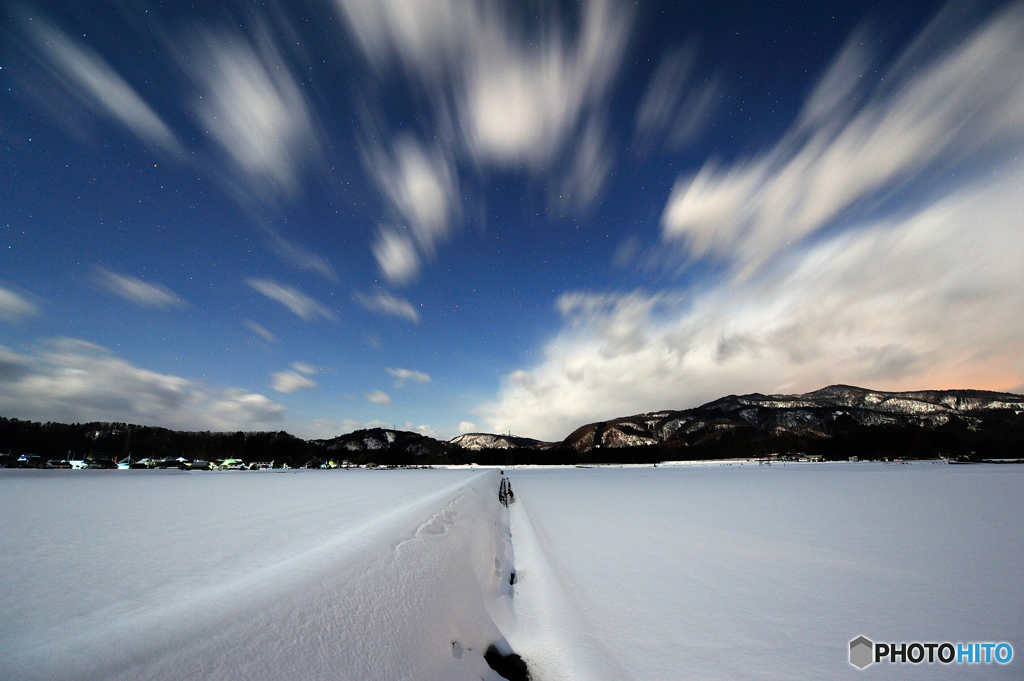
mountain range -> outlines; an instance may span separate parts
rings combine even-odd
[[[185,458],[237,457],[245,460],[270,459],[291,465],[317,461],[348,461],[355,464],[412,465],[480,463],[503,464],[657,463],[662,461],[737,458],[820,458],[824,460],[893,458],[1024,459],[1024,395],[976,390],[882,392],[842,384],[799,395],[731,395],[691,409],[650,412],[582,425],[560,442],[547,442],[509,434],[467,433],[444,442],[415,432],[376,428],[347,433],[331,439],[305,441],[285,433],[188,433],[128,424],[44,424],[0,418],[0,451],[15,455],[32,452],[48,458],[76,450],[104,458],[180,455]]]
[[[375,429],[350,433],[321,443],[330,451],[344,450],[355,455],[378,451],[380,455],[407,453],[463,461],[470,452],[482,463],[654,462],[668,460],[803,456],[837,459],[858,456],[866,458],[894,457],[930,458],[938,456],[1024,458],[1024,395],[974,390],[884,392],[843,385],[836,385],[802,395],[730,395],[692,409],[651,412],[587,424],[577,429],[560,442],[547,442],[510,435],[468,433],[444,442],[413,433]]]

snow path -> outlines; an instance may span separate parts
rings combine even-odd
[[[1024,466],[953,466],[927,463],[904,466],[859,464],[514,470],[510,474],[517,500],[509,510],[519,578],[513,603],[518,625],[507,637],[538,681],[777,679],[855,679],[872,672],[891,678],[1020,678],[1024,641],[1024,523]],[[859,671],[847,664],[848,642],[861,633],[876,641],[1009,641],[1016,653],[1010,665],[905,665]]]
[[[498,472],[442,471],[305,471],[297,473],[235,473],[4,471],[0,476],[0,592],[0,677],[15,679],[466,679],[495,678],[480,655],[488,643],[502,638],[494,619],[509,622],[507,511],[496,503]],[[459,641],[460,659],[454,656],[452,641]]]
[[[517,597],[514,602],[517,626],[510,632],[509,639],[514,649],[528,661],[534,680],[585,681],[592,679],[627,679],[628,675],[602,640],[599,629],[594,627],[597,614],[589,607],[587,590],[579,588],[567,566],[558,562],[562,558],[557,548],[545,531],[545,524],[536,522],[530,503],[518,495],[511,514],[515,519],[513,540],[516,551]],[[526,585],[526,599],[519,596],[523,593],[521,583]]]

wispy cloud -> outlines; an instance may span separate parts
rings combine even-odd
[[[437,244],[447,239],[460,212],[457,179],[454,159],[438,144],[429,149],[408,135],[401,135],[388,154],[383,144],[377,143],[364,152],[364,162],[371,171],[384,196],[388,199],[396,218],[408,231],[412,239],[394,229],[381,229],[372,248],[383,274],[392,284],[403,285],[416,276],[420,266],[420,253],[429,259],[434,256]]]
[[[181,298],[168,288],[158,283],[148,282],[132,276],[118,274],[98,265],[95,269],[95,278],[97,283],[110,292],[143,307],[156,308],[183,307],[185,303]]]
[[[20,295],[6,288],[0,287],[0,320],[9,321],[17,321],[40,314],[37,306]]]
[[[314,130],[313,113],[298,79],[292,72],[271,32],[259,22],[255,22],[251,37],[239,31],[197,29],[187,38],[188,46],[181,52],[180,61],[183,68],[191,77],[201,94],[194,104],[197,121],[212,137],[228,161],[228,170],[233,173],[235,188],[249,198],[263,202],[297,195],[302,167],[319,149],[318,137]]]
[[[442,433],[438,431],[428,424],[415,425],[412,421],[407,421],[401,426],[404,430],[418,433],[425,436],[440,440],[447,439]]]
[[[928,33],[879,77],[868,77],[873,65],[862,34],[852,37],[806,102],[796,124],[775,147],[751,159],[724,167],[711,160],[697,174],[677,180],[662,219],[665,240],[682,240],[694,258],[710,257],[732,264],[742,279],[801,241],[814,236],[850,211],[871,201],[883,201],[895,191],[913,189],[915,180],[936,184],[939,173],[954,169],[975,173],[978,166],[1020,148],[1024,133],[1024,74],[1021,5],[1013,5],[958,43],[929,58],[935,31]]]
[[[541,364],[509,375],[497,399],[480,409],[494,432],[511,430],[545,438],[561,438],[583,423],[639,412],[689,407],[731,392],[803,392],[841,381],[882,389],[948,388],[965,386],[1007,389],[1024,381],[1024,355],[1017,340],[1024,332],[1024,321],[1017,312],[1024,303],[1024,276],[1017,257],[1024,240],[1018,217],[1024,206],[1019,190],[1024,174],[1016,171],[992,185],[957,193],[903,220],[878,222],[853,233],[827,239],[787,260],[785,273],[694,293],[567,294],[559,300],[566,327],[546,346]]]
[[[380,153],[372,162],[378,169],[378,179],[382,188],[410,230],[417,243],[424,252],[432,255],[437,243],[446,238],[458,211],[457,196],[457,180],[454,170],[454,163],[439,146],[429,149],[418,143],[410,136],[400,136],[389,158]]]
[[[313,271],[331,281],[337,281],[337,273],[328,261],[323,257],[285,238],[279,229],[271,225],[267,225],[265,229],[272,251],[283,261],[299,269]]]
[[[1024,316],[1024,271],[1019,258],[1024,249],[1024,173],[1018,160],[1024,148],[1024,16],[1017,4],[952,45],[928,43],[943,31],[931,31],[885,72],[885,90],[861,91],[863,67],[871,58],[848,46],[809,98],[796,128],[771,150],[735,167],[708,167],[677,185],[664,215],[665,239],[684,238],[694,256],[713,257],[731,267],[720,280],[686,291],[567,293],[557,301],[564,327],[546,346],[541,363],[509,375],[497,398],[479,410],[495,432],[510,430],[558,439],[583,423],[631,413],[692,406],[731,392],[801,392],[841,381],[883,389],[978,387],[1009,389],[1024,381]],[[892,201],[893,188],[905,189],[952,166],[960,171],[909,193],[914,200]],[[843,224],[829,226],[840,213]]]
[[[392,404],[392,398],[387,394],[380,390],[375,390],[371,392],[365,393],[364,396],[368,401],[379,406],[390,407]]]
[[[293,371],[282,371],[271,374],[272,381],[271,386],[277,392],[289,394],[305,389],[314,389],[318,384],[306,375]]]
[[[634,146],[645,153],[661,143],[673,150],[681,149],[694,141],[711,122],[711,116],[717,107],[724,91],[720,76],[715,76],[702,80],[694,76],[698,50],[693,41],[669,50],[662,57],[648,84],[647,89],[636,111],[635,120]]]
[[[259,394],[237,389],[217,389],[180,377],[146,370],[112,354],[109,350],[82,340],[62,338],[47,342],[39,356],[18,354],[0,346],[0,409],[4,414],[45,421],[79,422],[98,421],[128,421],[188,430],[253,430],[280,423],[284,416],[284,407]]]
[[[420,257],[412,240],[405,234],[393,228],[386,227],[379,230],[375,239],[371,245],[371,249],[385,278],[393,285],[400,286],[407,284],[418,276],[421,265]]]
[[[571,21],[547,4],[538,13],[500,0],[439,0],[427,3],[410,0],[385,0],[369,3],[358,0],[336,0],[359,48],[379,78],[398,76],[419,98],[424,91],[429,105],[419,138],[404,133],[397,137],[380,126],[379,117],[367,112],[365,164],[396,216],[396,224],[409,229],[411,238],[393,227],[377,232],[372,248],[383,272],[393,286],[407,283],[417,275],[421,258],[432,259],[435,245],[448,238],[460,215],[458,164],[475,174],[495,170],[527,170],[536,177],[547,177],[564,204],[584,207],[593,202],[611,167],[611,150],[603,123],[608,117],[611,88],[623,58],[634,18],[628,5],[607,0],[584,0]]]
[[[457,430],[459,434],[461,434],[477,432],[477,427],[475,423],[467,421],[463,421],[458,424]]]
[[[251,320],[245,320],[245,327],[254,334],[262,338],[268,342],[277,344],[278,340],[277,337],[263,326]]]
[[[359,304],[368,310],[401,318],[413,323],[419,323],[420,316],[416,309],[406,299],[397,297],[387,291],[379,291],[374,294],[366,295],[359,292],[354,292],[353,296]]]
[[[318,369],[310,364],[305,362],[297,362],[299,361],[290,363],[292,369],[306,375],[314,375],[318,373]]]
[[[34,44],[37,56],[56,69],[66,90],[83,104],[121,123],[150,148],[171,153],[179,151],[180,146],[174,134],[161,118],[125,80],[98,54],[79,40],[72,38],[36,12],[31,18],[22,16],[22,25]]]
[[[288,394],[296,392],[300,390],[317,388],[318,384],[311,377],[318,373],[317,368],[305,362],[296,362],[290,364],[291,370],[272,373],[272,387],[275,391]]]
[[[591,116],[575,146],[575,150],[570,154],[567,166],[568,170],[561,179],[558,189],[558,199],[552,202],[557,206],[584,209],[594,201],[603,186],[612,166],[612,159],[605,149],[607,144],[605,127],[595,116]]]
[[[269,279],[248,278],[245,282],[251,287],[265,296],[283,305],[304,320],[311,321],[319,317],[323,317],[331,321],[336,317],[332,311],[304,293],[296,287],[283,285]]]
[[[401,388],[405,386],[407,382],[412,381],[423,384],[432,381],[431,377],[426,373],[418,371],[400,368],[386,368],[386,372],[390,374],[396,378],[395,388]]]
[[[631,26],[631,16],[624,6],[605,0],[592,0],[581,4],[579,29],[574,39],[561,30],[557,16],[544,17],[546,25],[540,45],[531,45],[504,22],[504,8],[496,2],[468,14],[459,43],[467,46],[468,55],[458,55],[464,65],[459,119],[463,122],[467,142],[477,158],[507,165],[527,164],[538,169],[552,161],[569,139],[586,112],[603,100],[617,73]]]

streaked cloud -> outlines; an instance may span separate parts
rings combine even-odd
[[[446,239],[452,223],[458,211],[457,196],[458,181],[455,175],[454,164],[439,146],[429,149],[418,143],[412,136],[404,135],[398,139],[389,158],[379,153],[373,163],[378,169],[378,180],[384,192],[398,212],[419,246],[427,255],[432,255],[438,242]]]
[[[460,213],[457,179],[454,160],[438,145],[429,148],[419,143],[411,135],[401,135],[388,154],[379,142],[364,153],[364,162],[371,171],[382,193],[388,200],[397,220],[406,227],[412,238],[393,229],[382,229],[371,248],[385,277],[394,285],[405,284],[417,275],[420,265],[420,254],[428,258],[434,257],[437,244],[447,239]]]
[[[593,202],[611,169],[611,149],[603,121],[608,117],[611,88],[622,61],[633,23],[633,11],[627,4],[604,0],[584,0],[569,21],[556,7],[543,5],[538,13],[502,0],[439,0],[425,4],[416,0],[385,0],[369,3],[358,0],[336,0],[352,35],[380,81],[390,76],[400,79],[418,99],[425,91],[430,108],[419,136],[392,133],[380,127],[380,117],[368,112],[364,164],[377,183],[400,224],[409,230],[411,237],[393,227],[378,231],[371,248],[390,284],[403,286],[417,276],[422,258],[432,259],[436,245],[448,238],[460,215],[459,163],[470,173],[527,169],[535,177],[547,177],[560,203],[583,208]]]
[[[271,250],[284,262],[302,270],[313,271],[330,281],[336,281],[338,277],[335,270],[327,259],[285,238],[280,229],[268,224],[264,229],[267,235]]]
[[[177,294],[161,284],[145,281],[129,275],[120,275],[98,265],[95,269],[95,279],[98,284],[110,292],[143,307],[158,308],[182,307],[186,304]]]
[[[1017,4],[950,46],[932,42],[948,32],[931,30],[883,73],[885,86],[863,86],[865,67],[874,60],[851,41],[808,99],[798,122],[777,145],[748,161],[729,166],[706,165],[697,175],[679,180],[666,208],[663,228],[666,241],[684,240],[691,254],[726,264],[725,274],[688,290],[565,293],[556,303],[564,324],[544,349],[543,361],[508,375],[497,398],[477,410],[495,433],[509,430],[558,439],[583,423],[634,413],[692,406],[731,393],[802,392],[840,381],[882,389],[975,387],[1006,390],[1024,382],[1024,316],[1024,274],[1020,254],[1024,252],[1024,169],[1019,162],[1024,143],[1024,20]]]
[[[246,328],[254,334],[262,338],[268,342],[277,344],[278,340],[277,337],[263,326],[251,320],[246,320],[244,324]]]
[[[418,276],[421,265],[420,257],[412,240],[407,235],[392,228],[382,228],[378,232],[374,241],[371,245],[371,250],[378,263],[381,272],[391,285],[400,286],[407,284]]]
[[[432,381],[431,377],[426,373],[418,371],[400,368],[385,368],[386,372],[390,374],[396,378],[395,384],[395,388],[403,388],[407,382],[411,381],[424,384]]]
[[[39,310],[37,306],[22,296],[6,288],[0,287],[0,320],[9,321],[19,321],[31,316],[35,316],[39,314]]]
[[[353,296],[359,304],[368,310],[401,318],[413,323],[418,323],[420,319],[418,311],[406,299],[397,297],[387,291],[379,291],[373,294],[367,295],[355,291]]]
[[[365,3],[354,0],[336,0],[365,55],[380,69],[390,62],[394,53],[405,62],[405,66],[411,70],[429,71],[429,64],[437,64],[452,58],[458,49],[460,33],[463,22],[467,21],[466,13],[474,10],[473,3],[456,0],[441,0],[428,6],[414,0],[385,0],[381,2]],[[424,77],[432,75],[428,71]]]
[[[635,115],[634,145],[644,153],[661,144],[672,150],[680,149],[695,141],[711,122],[711,118],[725,90],[720,77],[716,76],[701,80],[694,75],[698,51],[695,43],[691,41],[682,46],[670,49],[661,58],[655,71],[652,75]]]
[[[859,383],[880,389],[906,389],[972,387],[1008,390],[1024,381],[1024,351],[1017,340],[1024,334],[1024,274],[1018,256],[1024,246],[1024,231],[1019,219],[1024,203],[1019,190],[1024,174],[1017,171],[994,184],[955,194],[903,220],[874,223],[850,234],[833,237],[789,258],[784,273],[694,293],[565,294],[559,301],[566,325],[546,346],[542,363],[509,375],[497,399],[479,409],[494,432],[515,431],[543,438],[561,438],[583,423],[634,413],[693,406],[729,393],[808,391],[836,382]]]
[[[575,149],[569,157],[568,170],[563,177],[558,188],[558,199],[552,201],[557,207],[569,207],[577,209],[584,209],[596,199],[612,167],[611,156],[604,150],[607,144],[605,126],[595,117],[591,117],[575,145]]]
[[[697,173],[677,180],[662,219],[664,239],[682,241],[693,258],[712,258],[732,265],[740,278],[747,277],[800,242],[813,237],[868,202],[883,202],[895,192],[926,191],[948,172],[975,174],[978,167],[1020,149],[1024,134],[1024,34],[1021,5],[1015,5],[987,22],[960,42],[941,49],[932,43],[936,30],[927,33],[878,77],[872,76],[873,60],[860,33],[851,39],[812,92],[794,126],[771,150],[729,166],[710,161]]]
[[[416,432],[427,437],[430,437],[439,440],[443,440],[448,439],[441,433],[428,424],[416,425],[413,422],[407,421],[401,426],[404,430]]]
[[[459,111],[467,143],[477,158],[509,166],[528,165],[538,170],[551,163],[570,138],[588,110],[602,103],[617,73],[631,29],[632,17],[625,5],[605,0],[592,0],[580,4],[578,30],[572,38],[561,28],[558,16],[541,17],[547,22],[538,45],[531,44],[505,22],[506,8],[498,3],[475,4],[476,12],[467,12],[465,32],[457,37],[458,43],[467,46],[468,55],[458,55],[464,67]]]
[[[72,38],[36,12],[31,18],[22,16],[22,26],[34,45],[36,56],[54,68],[67,92],[88,107],[121,123],[151,149],[172,153],[179,151],[180,146],[175,135],[160,117],[122,76],[101,56],[78,39]]]
[[[292,369],[306,375],[314,375],[319,372],[317,368],[305,362],[292,362],[290,365]]]
[[[181,377],[150,371],[118,357],[105,348],[77,339],[62,338],[47,342],[38,356],[18,354],[0,346],[0,409],[4,414],[42,421],[72,422],[111,421],[142,423],[186,430],[246,430],[265,429],[283,420],[285,408],[260,394],[232,388],[218,389]]]
[[[188,44],[181,52],[180,65],[190,76],[200,94],[193,107],[198,124],[209,133],[228,161],[227,167],[234,176],[235,189],[252,199],[265,203],[280,198],[292,198],[298,193],[302,168],[317,152],[320,145],[314,126],[312,109],[299,81],[289,66],[270,31],[259,22],[255,22],[250,36],[240,31],[197,29],[183,40]]]
[[[380,390],[375,390],[364,394],[364,396],[368,402],[381,406],[388,407],[392,406],[392,398],[387,394]]]
[[[3,346],[0,346],[0,383],[12,383],[31,373],[33,361],[32,357],[16,353]]]
[[[439,73],[450,73],[458,102],[457,113],[466,143],[477,161],[515,167],[525,164],[538,170],[554,161],[588,110],[601,104],[616,76],[632,26],[632,15],[625,6],[606,0],[590,0],[580,4],[578,26],[572,35],[562,27],[562,19],[553,11],[542,9],[539,18],[544,27],[533,40],[526,38],[526,17],[506,3],[450,0],[428,6],[411,0],[393,0],[376,4],[377,11],[363,11],[361,19],[349,11],[350,24],[359,35],[370,58],[379,61],[391,51],[398,54],[406,69],[415,72],[423,82],[433,82]],[[348,11],[358,0],[342,0]]]
[[[302,390],[315,388],[318,384],[306,375],[293,371],[274,372],[271,376],[272,379],[271,386],[274,390],[281,393],[290,394]]]
[[[245,282],[251,287],[265,296],[281,304],[307,322],[322,317],[332,321],[335,317],[334,313],[329,309],[301,291],[297,287],[282,285],[269,279],[248,278]]]

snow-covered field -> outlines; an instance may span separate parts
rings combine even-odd
[[[567,469],[513,473],[517,502],[511,509],[511,527],[520,582],[516,591],[517,630],[508,637],[514,648],[528,657],[539,679],[831,679],[873,674],[890,678],[1022,678],[1024,645],[1024,466],[887,465],[862,463],[614,469]],[[878,642],[1008,641],[1016,653],[1010,665],[897,665],[860,671],[848,665],[848,642],[860,634]]]
[[[497,679],[480,656],[489,643],[506,641],[529,662],[535,681],[625,679],[813,679],[878,674],[891,678],[1019,678],[1024,648],[1024,467],[850,464],[514,470],[510,474],[517,500],[508,511],[497,504],[497,470],[335,471],[189,473],[134,471],[0,471],[0,679]],[[857,671],[847,664],[847,642],[861,633],[876,641],[1009,641],[1016,655],[1010,665],[905,665]],[[514,562],[517,584],[509,587]]]
[[[186,473],[137,471],[0,471],[0,594],[0,679],[270,679],[479,679],[487,667],[478,653],[501,635],[493,623],[507,599],[505,515],[497,501],[498,471],[356,471]],[[456,660],[452,640],[469,650]]]

